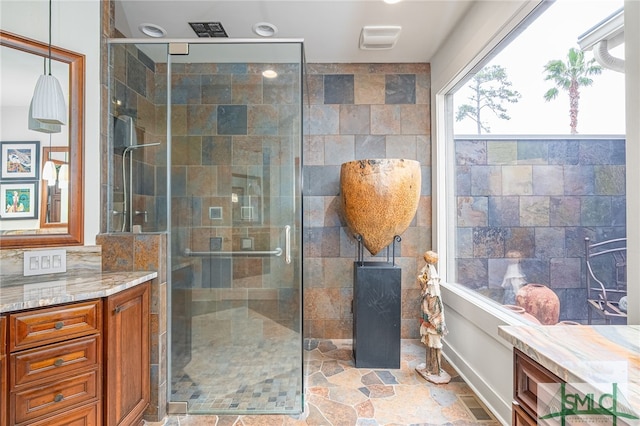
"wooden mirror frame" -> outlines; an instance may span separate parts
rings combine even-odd
[[[84,201],[83,178],[84,110],[85,70],[85,55],[53,46],[51,46],[51,59],[69,65],[69,111],[68,118],[70,180],[69,185],[69,216],[67,233],[50,234],[44,233],[5,235],[0,235],[0,249],[64,246],[71,245],[83,245],[84,237]],[[4,46],[22,51],[45,58],[49,57],[49,45],[41,42],[0,30],[0,46]]]

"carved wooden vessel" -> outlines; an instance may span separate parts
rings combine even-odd
[[[340,178],[342,207],[345,221],[353,234],[362,236],[363,244],[373,256],[393,241],[394,237],[405,231],[415,215],[420,197],[421,181],[420,163],[414,160],[396,159],[369,159],[349,162],[342,164]]]

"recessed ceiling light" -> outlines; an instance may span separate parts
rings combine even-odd
[[[149,23],[140,24],[138,28],[141,32],[150,37],[159,38],[165,37],[167,33],[166,30],[158,25]]]
[[[385,3],[390,4],[394,4],[398,3],[403,0],[384,0]]]
[[[262,75],[266,78],[276,78],[278,75],[276,71],[271,69],[267,69],[262,72]]]
[[[253,25],[252,29],[254,33],[262,37],[271,37],[275,35],[278,31],[277,27],[273,24],[265,22],[260,22]]]

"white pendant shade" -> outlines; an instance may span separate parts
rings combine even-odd
[[[67,119],[67,115],[64,97],[60,84],[54,76],[50,75],[41,75],[37,82],[32,100],[32,114],[33,118],[45,123],[62,125],[66,124]]]
[[[43,169],[42,175],[42,179],[47,181],[49,186],[54,186],[56,181],[56,171],[54,163],[51,161],[47,161],[44,166]]]
[[[31,131],[32,130],[44,133],[61,133],[61,124],[56,124],[46,123],[41,121],[34,118],[33,117],[32,109],[33,105],[33,101],[32,101],[29,108],[28,127]]]
[[[60,188],[68,188],[69,178],[69,167],[67,164],[63,164],[62,166],[61,164],[58,174],[58,183]]]

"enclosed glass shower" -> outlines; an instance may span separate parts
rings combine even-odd
[[[168,335],[167,362],[168,402],[172,413],[300,413],[303,405],[301,294],[302,216],[301,172],[303,48],[300,40],[174,40],[161,43],[144,40],[116,39],[109,41],[109,146],[108,232],[167,232]]]

